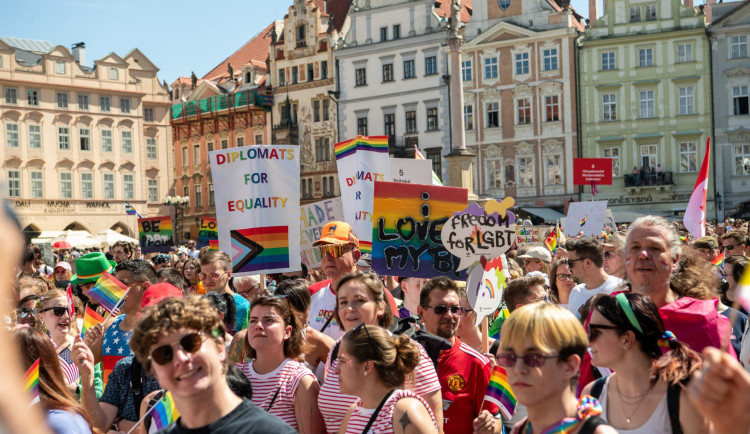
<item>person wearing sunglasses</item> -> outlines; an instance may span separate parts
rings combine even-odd
[[[709,424],[695,409],[687,396],[686,386],[701,366],[700,356],[674,337],[672,333],[665,330],[658,308],[648,296],[632,293],[620,293],[615,296],[602,296],[595,301],[588,326],[593,366],[603,366],[616,371],[610,375],[588,385],[582,393],[596,396],[600,401],[603,409],[602,418],[621,432],[666,433],[677,432],[678,425],[685,434],[709,432]]]
[[[603,266],[604,270],[608,275],[617,277],[621,279],[625,279],[625,265],[624,250],[627,234],[621,230],[614,233],[602,244],[603,248]]]
[[[567,309],[580,318],[579,309],[594,295],[602,293],[610,294],[624,281],[620,278],[607,274],[603,268],[604,257],[602,247],[597,241],[589,237],[568,240],[566,246],[568,253],[568,265],[572,273],[580,283],[571,290]]]
[[[234,298],[236,313],[235,322],[228,332],[233,335],[247,327],[247,321],[250,304],[247,300],[232,290],[229,284],[232,273],[232,261],[227,253],[220,251],[209,251],[200,257],[200,272],[198,276],[204,287],[207,292],[217,292],[229,294]]]
[[[345,415],[340,433],[355,434],[365,432],[377,434],[396,433],[438,433],[436,419],[428,403],[413,391],[403,388],[404,383],[420,361],[419,345],[413,342],[406,336],[391,336],[384,328],[361,324],[345,334],[340,343],[336,372],[342,392],[358,398]]]
[[[160,432],[169,434],[193,432],[210,433],[229,433],[234,432],[268,434],[297,432],[280,420],[233,393],[227,382],[226,373],[225,327],[218,313],[207,300],[191,296],[187,298],[167,298],[145,311],[134,331],[132,343],[136,356],[146,371],[154,375],[161,387],[170,392],[180,416],[178,420]]]
[[[340,281],[336,292],[338,304],[335,314],[336,322],[343,333],[349,331],[361,324],[366,324],[370,328],[380,327],[389,328],[394,322],[394,314],[386,300],[387,291],[378,276],[374,273],[355,272],[344,276]],[[357,397],[341,391],[336,369],[341,361],[337,357],[340,345],[340,338],[330,352],[326,365],[325,381],[321,387],[318,399],[318,404],[325,422],[328,433],[337,432],[342,428],[342,422],[348,410],[356,401]],[[419,344],[420,359],[413,371],[407,378],[404,388],[411,390],[426,401],[440,422],[441,417],[442,397],[435,367],[423,347]]]
[[[501,330],[500,347],[496,356],[496,363],[506,370],[509,384],[518,402],[526,407],[529,416],[518,422],[511,433],[549,433],[594,432],[598,434],[617,433],[596,416],[601,413],[601,408],[596,400],[588,396],[577,399],[575,390],[581,361],[588,343],[584,329],[578,319],[568,311],[552,303],[534,303],[518,308],[505,322]]]
[[[59,357],[59,362],[64,374],[68,385],[71,391],[76,391],[80,375],[78,369],[71,358],[71,349],[73,342],[73,336],[70,332],[72,327],[75,328],[69,308],[66,292],[56,289],[45,293],[40,297],[40,301],[37,307],[38,316],[42,330],[47,332],[55,346],[56,351]]]
[[[27,325],[35,328],[38,313],[36,307],[40,299],[40,295],[32,294],[25,297],[18,303],[18,307],[15,312],[16,314],[16,325]]]
[[[472,432],[476,429],[481,432],[502,432],[502,421],[499,417],[499,407],[483,399],[488,386],[491,373],[489,361],[486,357],[461,341],[456,335],[459,323],[466,314],[465,308],[461,306],[459,293],[463,291],[448,277],[436,277],[429,280],[422,288],[418,313],[422,318],[426,331],[448,340],[452,345],[451,349],[442,351],[438,359],[437,372],[440,384],[443,403],[443,428],[446,433]],[[441,415],[436,413],[439,423]]]
[[[748,256],[747,241],[747,234],[739,230],[733,230],[721,236],[722,247],[725,257],[735,255]]]
[[[569,297],[572,290],[576,285],[575,281],[569,266],[567,259],[561,259],[555,261],[552,266],[550,273],[550,288],[549,292],[551,301],[556,304],[560,305],[562,307],[567,308],[569,301]]]

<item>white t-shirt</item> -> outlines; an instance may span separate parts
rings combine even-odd
[[[624,281],[616,276],[609,276],[607,280],[599,287],[592,289],[587,289],[585,284],[583,283],[576,286],[572,289],[569,297],[568,310],[572,312],[576,317],[580,318],[579,309],[584,304],[592,297],[597,294],[603,293],[610,294]]]
[[[333,317],[336,306],[336,295],[331,288],[331,283],[322,288],[312,295],[309,313],[309,325],[314,329],[322,332],[335,340],[337,340],[343,336],[344,332]],[[328,322],[329,317],[332,319]]]

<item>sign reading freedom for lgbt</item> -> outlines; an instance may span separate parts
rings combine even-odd
[[[197,244],[196,248],[200,249],[205,246],[210,246],[212,241],[218,241],[217,221],[216,218],[203,216],[201,218],[197,240]]]
[[[301,237],[300,241],[302,261],[309,268],[315,268],[321,266],[321,258],[319,249],[312,247],[312,244],[321,237],[322,229],[329,221],[344,221],[344,215],[341,198],[337,197],[300,206],[300,233]]]
[[[172,221],[170,216],[156,217],[138,219],[139,233],[139,243],[143,253],[162,252],[168,252],[173,248],[174,244]]]
[[[212,175],[215,187],[215,203],[217,215],[219,248],[231,256],[234,275],[243,275],[301,270],[300,253],[300,201],[299,182],[300,174],[299,147],[288,145],[253,145],[209,152]]]
[[[336,156],[345,221],[351,225],[360,242],[360,252],[369,254],[372,250],[373,202],[374,182],[379,181],[384,181],[390,177],[388,149],[388,136],[376,136],[370,137],[358,136],[353,139],[335,144],[334,149]]]
[[[458,272],[459,259],[446,250],[441,240],[441,231],[444,224],[454,212],[465,208],[468,201],[468,190],[463,188],[384,182],[376,182],[374,187],[374,216],[372,230],[373,247],[372,252],[372,269],[382,275],[431,278],[442,274],[453,279],[465,279],[466,274]]]

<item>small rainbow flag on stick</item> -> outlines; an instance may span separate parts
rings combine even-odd
[[[99,278],[94,286],[87,295],[91,299],[95,300],[111,314],[114,312],[128,292],[128,287],[107,272],[104,272]]]
[[[725,256],[724,252],[723,251],[718,255],[715,258],[709,262],[713,263],[712,264],[717,266],[721,268],[723,268],[723,267]]]
[[[83,325],[81,332],[82,337],[88,329],[98,324],[102,324],[104,322],[104,318],[98,313],[94,310],[87,306],[84,314]]]
[[[150,412],[157,431],[163,429],[177,420],[180,416],[180,415],[175,405],[171,392],[167,391],[162,399],[156,404],[154,406]]]
[[[579,221],[579,225],[582,227],[586,224],[587,220],[587,215],[583,215],[585,216]]]
[[[553,229],[545,240],[544,243],[545,245],[550,251],[553,255],[555,254],[558,247],[557,239],[556,235],[556,231]]]
[[[29,368],[24,375],[23,380],[24,386],[24,390],[31,394],[33,402],[37,399],[39,394],[38,390],[39,376],[39,367],[40,359],[37,359]]]
[[[510,420],[514,413],[516,406],[517,400],[509,385],[505,369],[499,366],[494,366],[484,400],[490,401],[498,405],[503,417],[506,420]]]

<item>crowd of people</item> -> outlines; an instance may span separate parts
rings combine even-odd
[[[303,433],[672,433],[750,433],[750,336],[738,286],[750,256],[747,221],[728,221],[707,227],[707,235],[694,240],[678,224],[649,215],[593,238],[574,234],[552,252],[546,246],[517,246],[506,253],[508,268],[502,303],[489,319],[489,332],[479,326],[464,283],[442,276],[427,278],[380,276],[373,272],[352,228],[346,222],[330,222],[314,245],[322,259],[321,268],[258,276],[233,276],[231,256],[222,251],[198,249],[193,241],[172,253],[143,255],[139,247],[122,241],[106,252],[60,252],[52,267],[43,263],[40,251],[24,246],[11,219],[0,217],[0,233],[5,249],[0,276],[13,284],[4,296],[7,327],[0,332],[0,383],[8,386],[0,401],[0,432],[107,433],[208,433],[212,432]],[[89,295],[104,272],[112,275],[129,290],[114,315]],[[512,418],[485,396],[498,366],[503,368],[517,404]],[[169,395],[180,418],[160,427],[150,410]],[[38,396],[30,406],[23,389],[23,373],[39,360]],[[86,309],[102,315],[103,322],[83,329]]]

